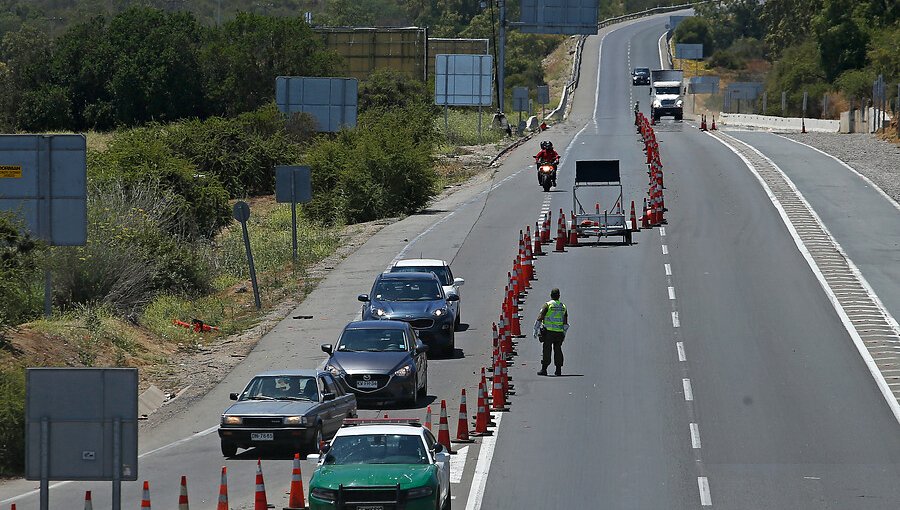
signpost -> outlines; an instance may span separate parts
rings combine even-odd
[[[493,56],[477,54],[440,54],[435,56],[435,105],[444,106],[445,122],[445,129],[449,137],[448,106],[478,106],[478,126],[479,140],[481,139],[482,111],[482,106],[491,106],[493,102]]]
[[[345,127],[355,127],[357,121],[358,81],[354,78],[319,78],[278,76],[275,83],[276,93],[276,103],[280,111],[287,114],[299,112],[307,113],[315,117],[319,132],[336,132]]]
[[[245,246],[246,255],[248,260],[249,269],[256,308],[261,310],[261,303],[254,263],[247,226],[247,222],[250,217],[250,209],[248,204],[243,201],[238,201],[233,208],[233,217],[241,223],[242,229],[243,239]]]
[[[277,166],[275,170],[276,184],[276,203],[290,203],[292,215],[292,259],[295,264],[297,260],[297,229],[296,204],[309,202],[312,198],[311,181],[311,171],[309,167],[303,166]]]
[[[550,101],[550,94],[548,85],[538,85],[537,88],[537,100],[540,105],[541,103],[542,111],[542,121],[545,116],[545,110],[546,106]]]
[[[513,109],[519,113],[518,118],[518,131],[521,135],[523,131],[523,126],[522,113],[523,111],[527,112],[529,108],[529,92],[528,87],[513,87],[513,97],[514,107]]]

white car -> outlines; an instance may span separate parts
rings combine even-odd
[[[451,503],[450,474],[450,454],[418,420],[395,418],[376,418],[372,419],[346,419],[330,443],[324,446],[321,453],[307,456],[307,460],[318,462],[310,482],[310,508],[396,508],[449,510]]]
[[[440,281],[446,295],[455,294],[461,298],[460,288],[466,281],[461,278],[454,278],[453,274],[449,265],[446,261],[437,259],[407,259],[399,261],[391,268],[390,272],[431,272],[435,274]],[[455,325],[458,327],[460,323],[460,300],[449,302],[451,310],[454,314],[455,318]]]

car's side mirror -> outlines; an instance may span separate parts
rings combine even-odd
[[[238,400],[238,393],[230,393],[229,396],[230,400]]]
[[[458,295],[454,293],[450,293],[452,294],[447,295],[446,300],[450,302],[457,301],[460,299]]]
[[[367,294],[359,294],[357,298],[359,301],[364,302],[369,302],[370,300],[369,295]]]
[[[433,450],[434,453],[440,453],[444,451],[444,446],[440,443],[435,443]]]
[[[429,347],[426,345],[419,345],[417,346],[416,347],[416,353],[423,353],[428,351]]]
[[[331,344],[321,344],[320,349],[324,352],[330,355],[331,354],[333,353],[333,345]]]
[[[323,401],[330,401],[335,399],[336,398],[336,394],[332,392],[326,392],[322,394],[322,397]]]
[[[314,454],[308,454],[306,458],[308,461],[317,462],[321,459],[321,455],[317,453]]]
[[[462,278],[454,278],[453,284],[456,286],[461,286],[465,284],[465,280]]]

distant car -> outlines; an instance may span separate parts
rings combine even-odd
[[[219,432],[222,454],[227,457],[235,456],[238,448],[277,446],[289,448],[294,452],[305,451],[317,451],[323,439],[333,436],[341,426],[343,419],[357,416],[357,405],[355,397],[344,391],[329,372],[313,370],[278,370],[264,372],[255,376],[240,394],[231,392],[230,398],[237,401],[223,412]]]
[[[348,420],[321,454],[308,455],[307,459],[318,463],[310,481],[309,510],[345,508],[362,509],[449,510],[451,506],[450,455],[428,430],[415,421],[399,419]]]
[[[453,274],[449,265],[446,261],[437,259],[407,259],[398,262],[392,266],[390,272],[431,272],[435,274],[440,281],[446,295],[455,294],[460,297],[459,301],[450,302],[450,306],[455,316],[455,325],[458,329],[460,322],[460,316],[461,298],[460,287],[466,282],[461,278],[454,278]]]
[[[650,69],[645,67],[637,67],[633,69],[632,76],[632,85],[650,85],[650,81],[651,77]]]
[[[455,348],[455,317],[450,303],[460,300],[457,294],[446,295],[440,281],[434,273],[408,272],[398,273],[382,273],[377,276],[370,294],[359,294],[358,299],[363,302],[362,313],[362,320],[397,320],[409,323],[416,331],[419,338],[432,349],[439,349],[446,354],[452,354]]]
[[[411,325],[405,322],[391,320],[353,321],[345,327],[336,345],[326,344],[321,346],[322,350],[330,355],[325,367],[346,390],[354,393],[358,400],[391,401],[400,401],[406,404],[415,404],[417,398],[427,396],[427,347],[419,341]]]

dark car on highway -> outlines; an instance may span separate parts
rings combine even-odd
[[[375,281],[370,294],[362,294],[357,297],[363,303],[362,320],[397,320],[409,323],[416,331],[419,338],[433,350],[439,349],[445,354],[452,354],[455,347],[455,317],[450,303],[460,299],[456,294],[446,295],[440,281],[434,273],[414,272],[380,273]]]
[[[355,397],[343,389],[329,372],[313,370],[280,370],[264,372],[255,376],[241,393],[231,393],[230,398],[237,401],[223,413],[218,431],[221,441],[221,453],[227,457],[235,456],[238,448],[263,447],[276,447],[290,448],[291,452],[317,452],[322,440],[332,437],[342,424],[344,418],[357,416],[357,406]]]
[[[419,341],[410,323],[391,320],[352,321],[344,329],[340,338],[336,344],[323,344],[321,349],[330,355],[324,367],[349,391],[353,392],[358,400],[383,401],[398,401],[406,405],[415,404],[418,397],[424,397],[427,393],[427,347]]]
[[[651,77],[650,69],[645,67],[635,67],[632,72],[632,85],[650,85],[650,81]]]

